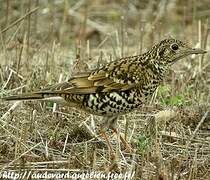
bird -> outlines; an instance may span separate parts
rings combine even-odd
[[[118,134],[122,143],[126,149],[130,149],[129,143],[120,135],[117,129],[117,120],[119,116],[130,112],[142,106],[156,90],[163,80],[167,72],[174,63],[181,59],[193,54],[203,54],[208,51],[198,48],[193,48],[186,43],[173,38],[167,38],[162,40],[146,52],[142,54],[138,55],[125,57],[112,61],[97,69],[79,73],[73,76],[67,81],[52,85],[37,91],[9,96],[2,98],[7,101],[18,100],[38,100],[51,101],[61,103],[61,102],[69,106],[78,108],[92,114],[102,116],[102,122],[100,126],[100,131],[102,136],[105,140],[110,151],[114,151],[108,137],[103,128],[107,128]]]

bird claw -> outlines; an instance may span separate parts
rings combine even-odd
[[[123,152],[124,151],[126,153],[133,153],[134,151],[134,149],[128,144],[123,144],[124,148]]]

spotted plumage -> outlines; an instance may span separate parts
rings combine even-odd
[[[149,96],[153,94],[163,79],[167,70],[170,66],[172,64],[178,60],[192,54],[202,54],[207,52],[201,49],[195,49],[190,47],[181,41],[170,38],[162,41],[154,46],[147,52],[140,55],[121,58],[109,63],[101,68],[88,72],[79,74],[73,77],[66,82],[60,83],[44,89],[40,91],[24,94],[16,95],[3,98],[6,100],[33,100],[31,99],[50,100],[56,101],[59,99],[71,106],[79,108],[93,114],[104,116],[103,125],[113,128],[116,123],[117,116],[123,114],[127,113],[139,107],[146,101]]]

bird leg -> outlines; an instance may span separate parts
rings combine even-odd
[[[132,150],[131,146],[129,144],[121,135],[116,128],[112,127],[110,127],[111,130],[118,135],[119,135],[121,141],[124,147],[126,152],[131,152]]]
[[[100,134],[101,136],[105,141],[108,147],[111,154],[111,155],[114,154],[113,151],[114,153],[113,148],[109,140],[109,139],[104,131],[103,126],[100,126]]]
[[[118,116],[107,116],[103,117],[103,122],[104,126],[108,127],[108,128],[118,135],[119,135],[120,139],[120,140],[122,143],[124,147],[126,152],[131,152],[132,150],[132,149],[125,139],[120,135],[115,127],[116,127],[117,123]],[[110,142],[109,143],[110,145]]]

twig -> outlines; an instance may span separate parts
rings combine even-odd
[[[10,108],[0,119],[1,120],[6,119],[6,118],[10,113],[11,115],[11,112],[22,102],[20,101],[16,101]]]
[[[1,33],[4,33],[17,24],[23,20],[28,16],[30,15],[39,9],[39,7],[37,7],[33,9],[20,18],[15,21],[11,24],[2,30]]]
[[[64,144],[63,151],[62,149],[62,154],[66,153],[65,152],[66,147],[69,135],[69,133],[67,133],[66,138]]]
[[[196,128],[193,132],[188,142],[187,143],[186,148],[187,150],[191,142],[195,136],[198,130],[206,118],[209,112],[208,110],[201,119],[197,126],[196,127]]]
[[[2,168],[0,171],[0,173],[4,170],[9,166],[18,160],[25,155],[30,152],[35,148],[41,144],[41,142],[38,143],[32,147],[28,150],[21,154],[20,156],[13,160]]]
[[[108,33],[109,35],[110,30],[112,33],[111,27],[106,26],[105,24],[101,25],[89,19],[87,19],[87,25],[88,25],[96,29],[102,33],[107,35]],[[75,17],[78,21],[82,22],[84,19],[84,18],[81,14],[74,11],[75,10],[70,9],[68,12],[70,16],[71,16]]]
[[[10,73],[5,84],[3,85],[2,90],[6,87],[10,80],[12,76],[13,72],[11,70]]]

